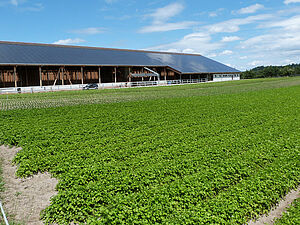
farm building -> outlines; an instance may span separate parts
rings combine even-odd
[[[0,42],[0,88],[13,87],[45,86],[66,85],[93,83],[111,83],[144,81],[159,82],[169,82],[175,81],[182,82],[185,80],[191,81],[195,80],[203,82],[210,81],[234,80],[239,79],[239,75],[240,71],[200,55],[192,54],[131,50],[104,48],[73,46],[67,46],[47,44],[26,43],[12,42]]]

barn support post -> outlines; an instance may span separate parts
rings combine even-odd
[[[55,82],[54,80],[53,86],[55,86],[57,81],[58,79],[59,81],[59,77],[61,68],[59,68],[58,73],[57,71]]]
[[[129,67],[129,77],[128,78],[130,83],[131,81],[131,67]]]
[[[3,87],[5,87],[6,82],[5,81],[5,77],[4,79],[5,75],[5,71],[3,70],[1,70],[3,81],[2,79],[3,83]]]
[[[164,68],[165,80],[166,82],[167,80],[167,72],[166,68]]]
[[[101,67],[99,67],[98,70],[99,85],[100,83],[101,85]]]
[[[28,69],[26,65],[25,70],[25,76],[26,82],[26,86],[28,86]]]
[[[0,80],[4,88],[5,85],[4,78],[4,73],[1,67],[0,72]],[[1,87],[1,83],[0,85]]]
[[[180,72],[180,83],[182,83],[182,74]]]
[[[160,75],[157,69],[153,70],[156,71],[158,73],[157,80],[159,84],[161,77],[161,73]]]
[[[66,77],[68,80],[70,85],[72,85],[72,81],[71,80],[73,76],[73,73],[72,73],[72,77],[71,77],[70,73],[71,75],[70,70],[64,72],[66,72]],[[72,71],[71,72],[72,72]]]
[[[47,76],[46,74],[47,78],[46,76],[47,81],[47,85],[49,85],[49,79],[50,81],[49,76],[49,70],[47,68]]]
[[[39,67],[39,75],[40,85],[42,88],[42,69],[40,65]]]
[[[84,75],[83,72],[84,74],[83,68],[82,66],[81,69],[81,76],[82,86],[84,83]]]
[[[13,74],[14,78],[15,87],[17,87],[17,78],[16,75],[17,77],[16,72],[16,66],[14,66]]]
[[[62,85],[64,85],[64,67],[61,67],[61,77]]]
[[[118,68],[114,67],[114,78],[116,84],[117,82],[117,69]]]

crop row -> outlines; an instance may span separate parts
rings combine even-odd
[[[300,111],[300,86],[289,87],[236,94],[184,97],[102,104],[70,106],[54,108],[19,110],[1,112],[0,143],[23,146],[23,150],[15,157],[15,162],[19,164],[18,176],[27,176],[38,172],[48,171],[59,180],[58,195],[53,198],[50,206],[43,211],[42,218],[49,223],[67,224],[73,222],[93,224],[243,224],[262,213],[267,212],[284,195],[292,188],[299,185],[300,169],[299,165]]]
[[[97,104],[123,102],[134,101],[180,97],[186,97],[212,95],[246,92],[295,85],[300,85],[300,78],[296,77],[294,78],[267,79],[236,81],[230,82],[210,83],[187,85],[168,87],[136,88],[87,91],[70,91],[27,94],[5,95],[4,94],[0,95],[0,111],[5,111],[19,109],[46,108],[53,107],[59,107],[77,105]]]
[[[275,221],[275,224],[278,225],[295,225],[300,224],[300,198],[297,198],[292,204],[290,208],[288,208],[287,212],[285,212],[281,218]]]

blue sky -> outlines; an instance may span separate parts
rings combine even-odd
[[[155,0],[149,1],[139,0],[0,0],[0,40],[5,41],[35,42],[105,47],[167,51],[191,53],[198,53],[241,70],[247,69],[262,65],[283,65],[291,63],[300,63],[300,0],[240,0],[235,1],[229,0]]]

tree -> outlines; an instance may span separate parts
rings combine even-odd
[[[260,66],[246,71],[241,73],[241,78],[244,79],[262,78],[267,77],[276,77],[283,76],[300,75],[300,64],[290,64],[292,65],[280,66],[266,66],[268,67]]]

